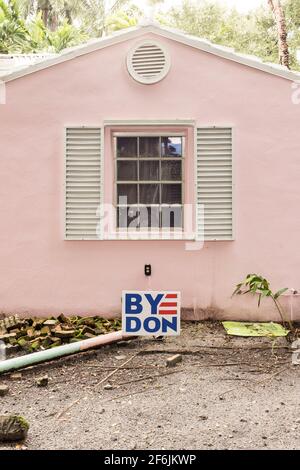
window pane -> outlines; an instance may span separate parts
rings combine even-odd
[[[159,185],[157,184],[140,184],[140,201],[138,201],[142,204],[159,204]]]
[[[117,187],[117,204],[121,205],[132,204],[137,204],[137,185],[135,184],[118,184]]]
[[[162,180],[167,181],[181,181],[182,177],[182,162],[180,161],[166,161],[162,162]]]
[[[159,158],[160,156],[159,139],[159,137],[140,137],[139,142],[139,154],[141,158]]]
[[[155,228],[159,228],[160,214],[160,212],[159,207],[140,207],[140,227],[143,228],[151,228],[151,227]]]
[[[136,181],[137,179],[137,161],[118,161],[117,164],[117,177],[118,181]]]
[[[182,227],[182,207],[163,207],[162,210],[162,224],[161,226],[165,228],[175,228]]]
[[[139,176],[140,181],[146,180],[153,180],[151,181],[159,180],[159,161],[140,161],[139,163],[140,167],[140,171]]]
[[[176,157],[182,157],[182,138],[180,137],[162,137],[162,157],[167,157],[171,158]]]
[[[180,184],[164,184],[166,185],[162,185],[162,204],[181,204],[182,202],[182,185]]]
[[[137,138],[135,137],[118,137],[117,140],[117,157],[120,158],[137,158]]]
[[[122,228],[137,228],[139,225],[139,212],[138,208],[133,206],[134,207],[127,208],[129,207],[124,207],[118,208],[117,215],[117,227]]]

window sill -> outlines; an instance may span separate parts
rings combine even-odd
[[[104,240],[121,240],[136,241],[140,240],[159,241],[192,241],[196,238],[194,233],[187,233],[179,230],[174,232],[154,231],[149,232],[131,231],[118,231],[110,233],[106,233],[104,236]]]

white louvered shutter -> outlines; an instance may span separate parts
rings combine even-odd
[[[66,211],[65,218],[66,234],[66,239],[77,240],[92,240],[101,239],[100,226],[100,212],[102,180],[101,149],[101,128],[87,127],[71,127],[66,129]]]
[[[214,127],[210,128],[197,128],[197,215],[197,239],[208,240],[233,240],[233,234],[232,175],[232,129],[223,127]],[[203,207],[203,211],[198,208]]]

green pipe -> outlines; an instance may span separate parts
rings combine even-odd
[[[0,374],[29,366],[61,357],[77,353],[86,350],[91,349],[116,342],[132,339],[132,336],[126,336],[121,333],[123,332],[115,332],[104,335],[98,336],[94,338],[88,339],[42,351],[2,361],[0,361]]]

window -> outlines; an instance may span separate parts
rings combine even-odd
[[[146,135],[142,136],[116,135],[115,140],[116,164],[116,182],[117,228],[141,230],[150,229],[183,229],[183,180],[184,136],[178,136]]]

